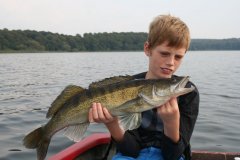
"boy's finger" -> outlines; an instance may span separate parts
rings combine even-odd
[[[94,122],[92,114],[94,113],[92,113],[92,109],[91,107],[89,111],[88,118],[90,123]]]
[[[102,107],[100,103],[95,104],[97,105],[97,110],[99,119],[104,120],[105,118]]]
[[[103,110],[103,112],[107,120],[108,119],[109,120],[113,118],[109,112],[108,111],[106,107],[104,107]]]
[[[94,120],[97,120],[99,118],[98,115],[97,107],[96,103],[93,103],[92,108],[92,115]]]

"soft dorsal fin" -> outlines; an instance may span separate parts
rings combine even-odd
[[[96,88],[101,87],[103,86],[112,84],[117,83],[122,81],[133,80],[134,78],[133,76],[127,75],[125,76],[116,76],[108,78],[106,78],[102,80],[95,82],[91,83],[89,86],[89,88]]]
[[[79,86],[74,85],[70,85],[66,87],[56,99],[52,102],[51,106],[48,111],[46,117],[49,118],[56,114],[58,110],[62,108],[63,104],[72,97],[77,94],[85,90],[83,89],[85,88],[83,88]]]

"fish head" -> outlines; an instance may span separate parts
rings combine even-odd
[[[181,95],[186,94],[194,90],[194,89],[193,85],[191,88],[186,88],[186,84],[188,83],[189,79],[189,77],[172,77],[174,78],[164,79],[151,80],[151,85],[148,85],[140,92],[139,97],[141,97],[144,101],[145,102],[153,107],[162,105],[171,99],[171,98],[180,96]]]
[[[178,96],[186,94],[194,90],[195,87],[191,86],[190,88],[186,88],[186,84],[188,83],[190,77],[188,76],[184,77],[174,77],[170,79],[166,79],[161,81],[158,83],[154,84],[153,88],[153,92],[152,92],[155,96],[160,97],[166,97],[166,96],[170,98],[173,97],[178,97]]]

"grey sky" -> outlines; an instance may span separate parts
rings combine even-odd
[[[87,33],[108,32],[148,32],[148,28],[149,24],[154,17],[160,14],[171,14],[180,18],[188,24],[191,32],[192,38],[240,38],[240,0],[0,0],[0,29],[7,28],[11,30],[14,29],[19,29],[23,30],[27,29],[41,31],[47,31],[71,35]]]

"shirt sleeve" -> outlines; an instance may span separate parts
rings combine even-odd
[[[133,130],[131,131],[127,130],[124,134],[123,140],[116,142],[116,146],[118,151],[122,153],[124,155],[136,158],[138,155],[141,149],[141,148],[138,138],[139,140],[139,136],[137,132],[135,131],[137,130]]]
[[[179,101],[180,119],[180,140],[176,143],[171,140],[171,139],[164,135],[163,134],[162,145],[162,150],[163,156],[165,160],[178,160],[183,153],[185,149],[189,146],[190,139],[192,135],[195,124],[197,119],[199,108],[199,93],[196,87],[194,91],[188,94],[179,97]],[[194,84],[188,84],[187,87],[189,87]]]

